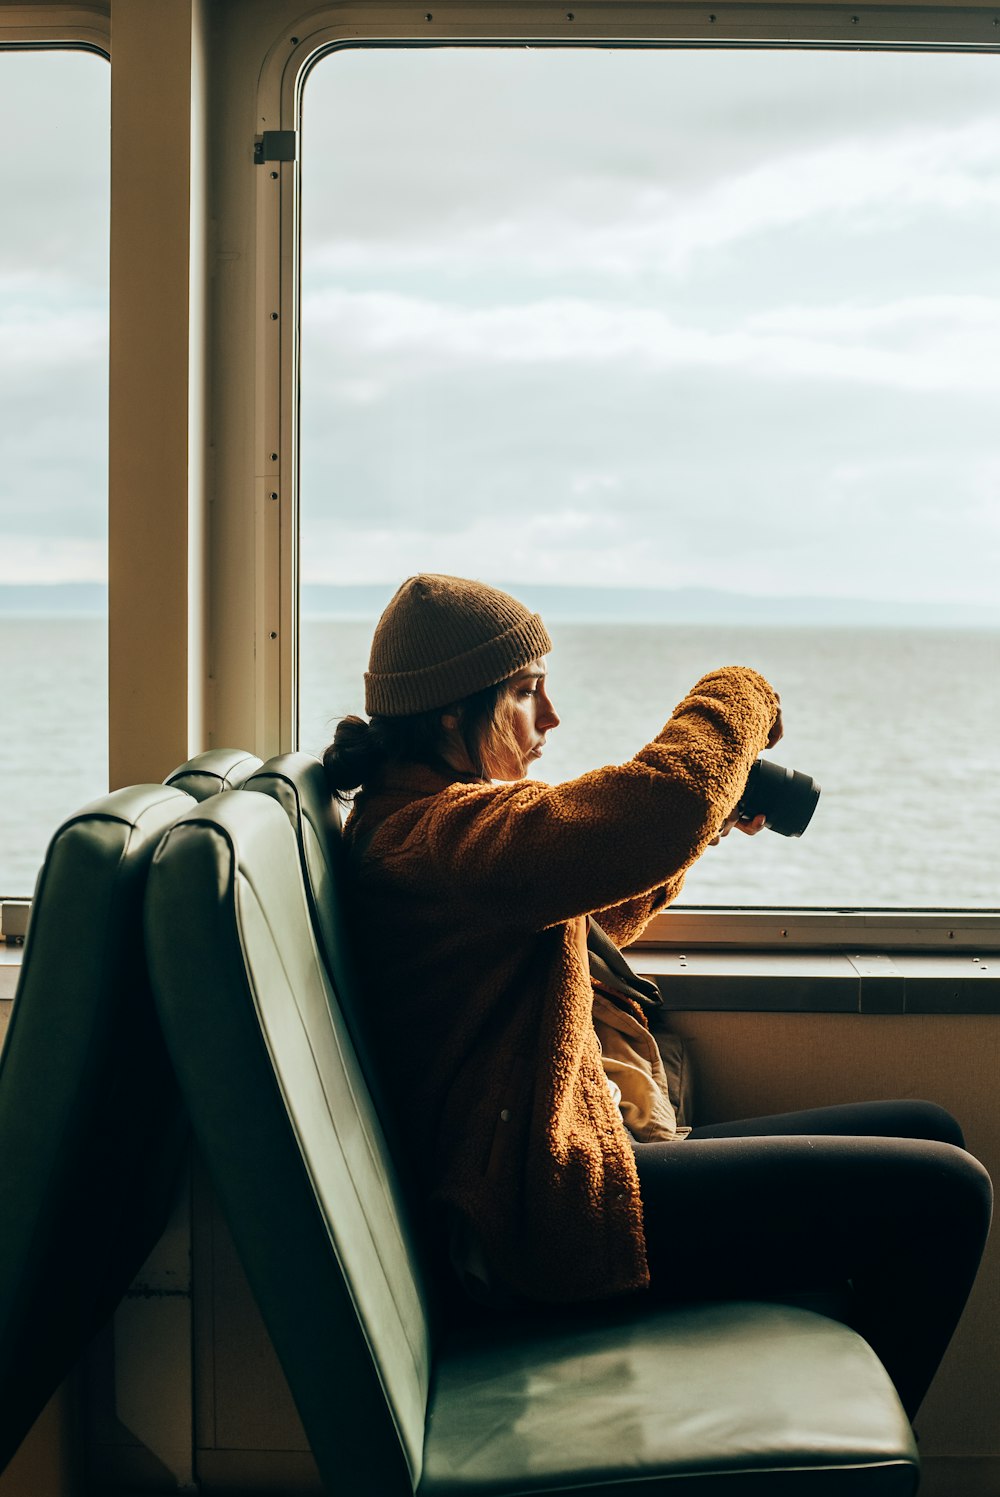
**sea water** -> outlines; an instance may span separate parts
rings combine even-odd
[[[107,626],[105,620],[92,618],[0,618],[0,896],[29,896],[50,837],[62,819],[107,790],[108,780],[107,681]]]
[[[771,758],[815,777],[823,791],[812,822],[800,840],[765,833],[750,839],[735,832],[706,854],[689,875],[682,900],[700,904],[775,904],[836,907],[997,908],[1000,893],[1000,633],[983,631],[807,629],[657,625],[559,624],[549,660],[550,693],[562,720],[532,774],[553,784],[600,765],[623,762],[654,735],[700,674],[722,664],[748,664],[764,673],[781,694],[786,732]],[[107,771],[105,624],[97,619],[0,619],[3,719],[0,741],[0,895],[29,893],[49,836],[61,819],[104,790]],[[318,754],[341,715],[363,710],[363,680],[373,621],[304,621],[301,642],[301,747]]]

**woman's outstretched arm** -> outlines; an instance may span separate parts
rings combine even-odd
[[[705,676],[679,705],[656,738],[623,765],[596,770],[564,784],[549,786],[524,779],[504,785],[452,784],[442,793],[412,801],[375,831],[369,850],[393,881],[409,884],[411,874],[426,898],[435,886],[450,900],[467,896],[480,910],[491,907],[498,922],[540,929],[584,913],[596,913],[640,898],[662,907],[668,889],[676,894],[685,872],[720,830],[741,795],[751,765],[772,734],[779,712],[777,696],[764,678],[747,668],[728,667]],[[620,930],[638,909],[618,920]]]

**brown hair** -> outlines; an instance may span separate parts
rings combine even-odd
[[[499,779],[502,766],[519,756],[520,748],[514,730],[512,681],[508,679],[471,696],[459,705],[459,729],[471,761],[483,779]]]
[[[448,711],[458,718],[458,731],[474,772],[485,780],[491,779],[518,747],[513,728],[511,681],[505,680],[467,696],[455,704],[405,716],[374,715],[367,721],[353,714],[339,721],[333,740],[323,753],[323,764],[331,794],[343,802],[351,801],[354,791],[377,783],[389,763],[419,763],[452,772],[443,754],[446,738],[441,718]]]

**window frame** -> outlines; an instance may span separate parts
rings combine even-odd
[[[29,5],[5,5],[0,6],[0,52],[60,52],[79,51],[92,53],[111,65],[111,35],[110,18],[102,7],[82,5],[72,6],[53,4]],[[22,944],[27,910],[30,906],[31,894],[29,890],[14,894],[8,890],[0,917],[0,940],[18,947]],[[112,753],[111,740],[115,724],[109,720],[109,761]],[[110,640],[111,620],[108,616],[108,632]]]
[[[740,4],[723,14],[652,0],[645,4],[590,3],[575,12],[546,3],[495,3],[485,6],[447,0],[424,12],[386,0],[363,0],[310,15],[294,35],[284,32],[269,51],[261,71],[257,99],[257,140],[268,130],[293,131],[299,142],[302,90],[313,67],[336,51],[352,48],[502,45],[552,47],[641,46],[651,48],[715,47],[748,50],[780,46],[800,50],[972,51],[1000,54],[1000,20],[992,8]],[[259,739],[272,752],[297,747],[298,575],[297,571],[300,314],[300,168],[297,160],[264,163],[257,182],[256,471],[255,646]],[[747,949],[912,950],[963,951],[1000,949],[1000,909],[968,911],[892,908],[884,910],[784,909],[681,906],[655,918],[642,945],[675,948],[712,944]]]
[[[103,55],[110,63],[111,53],[111,30],[110,19],[105,7],[97,5],[62,5],[58,4],[22,5],[4,4],[0,9],[0,48],[7,50],[18,48],[29,50],[90,50]]]

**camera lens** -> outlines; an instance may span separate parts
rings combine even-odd
[[[768,829],[785,836],[801,836],[811,819],[820,795],[820,788],[812,778],[802,773],[759,758],[751,769],[739,807],[741,816],[748,820],[764,813]]]

